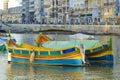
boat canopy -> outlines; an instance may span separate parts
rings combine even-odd
[[[101,45],[101,43],[97,40],[72,40],[68,41],[49,41],[42,44],[43,47],[52,48],[66,48],[74,46],[78,47],[80,44],[83,44],[86,49],[89,48],[93,48]]]

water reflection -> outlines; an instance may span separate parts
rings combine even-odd
[[[61,66],[37,66],[21,64],[11,63],[13,64],[8,64],[8,68],[6,72],[7,72],[7,77],[10,79],[20,79],[24,78],[22,79],[27,78],[28,80],[32,80],[36,79],[41,80],[47,80],[45,79],[52,80],[57,80],[72,79],[82,79],[82,78],[84,75],[84,68],[82,67],[67,67],[63,66],[65,67]]]
[[[90,80],[88,79],[92,80],[95,79],[93,80],[109,79],[113,79],[114,75],[113,77],[113,73],[112,68],[104,67],[104,68],[99,66],[93,67],[94,66],[84,67],[73,67],[57,66],[36,66],[24,64],[20,64],[12,63],[13,64],[8,64],[8,67],[6,72],[7,76],[8,79],[13,80],[67,80],[65,79],[70,80],[83,80],[83,79],[87,80],[85,79]]]

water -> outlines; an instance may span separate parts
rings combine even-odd
[[[118,36],[95,36],[95,39],[97,39],[102,43],[104,43],[109,40],[110,37],[114,38],[113,39],[113,46],[114,54],[115,60],[114,58],[114,63],[113,65],[109,64],[105,64],[105,63],[100,64],[100,63],[86,67],[75,67],[51,66],[43,66],[37,65],[37,66],[21,64],[12,63],[10,64],[7,63],[7,56],[6,52],[1,52],[0,55],[0,80],[118,80],[120,79],[119,74],[120,76],[120,69],[119,71],[120,65],[120,43],[119,45],[120,37]],[[26,42],[32,44],[34,44],[34,40],[37,34],[12,34],[13,37],[17,39],[17,43]],[[70,40],[69,36],[68,35],[64,35],[60,34],[61,35],[57,35],[51,34],[53,35],[48,34],[51,38],[55,38],[57,40]]]

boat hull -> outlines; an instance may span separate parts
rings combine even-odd
[[[87,58],[89,61],[99,62],[103,61],[108,62],[114,62],[114,60],[113,51],[110,51],[109,50],[105,51],[103,53],[103,51],[89,55],[88,53]]]
[[[48,60],[38,59],[34,59],[34,62],[33,60],[32,64],[43,65],[47,65],[60,66],[82,66],[82,59],[56,59]],[[12,61],[14,62],[26,64],[30,64],[30,60],[26,58],[14,57],[12,57]]]

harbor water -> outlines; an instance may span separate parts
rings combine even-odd
[[[91,66],[83,67],[79,67],[61,66],[48,66],[34,65],[22,64],[12,63],[8,64],[7,57],[7,53],[5,52],[0,52],[0,80],[119,80],[120,78],[120,59],[120,36],[106,35],[95,35],[95,39],[100,41],[102,43],[106,43],[109,39],[111,36],[113,40],[114,61],[114,63],[113,64],[101,63],[97,63],[89,65]],[[23,43],[21,42],[26,42],[30,44],[35,45],[34,41],[35,37],[39,34],[10,34],[15,38],[16,38],[18,44]],[[57,40],[71,40],[71,37],[70,39],[69,34],[46,34],[51,38]]]

